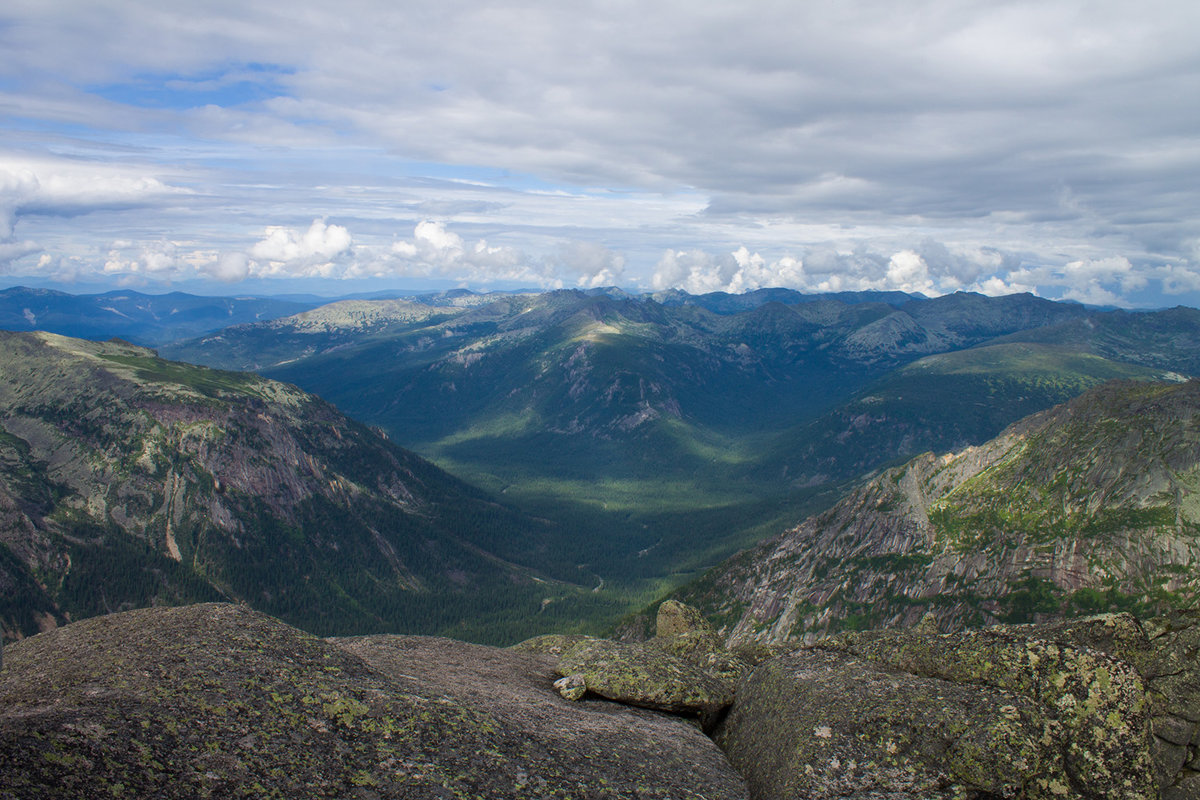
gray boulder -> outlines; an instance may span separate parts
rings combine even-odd
[[[1169,615],[1141,622],[1128,615],[1105,615],[1042,626],[1040,635],[1105,652],[1134,666],[1145,680],[1153,740],[1155,771],[1163,800],[1200,800],[1200,699],[1200,611],[1178,611]]]
[[[716,718],[733,700],[735,678],[723,675],[717,669],[707,669],[696,661],[672,654],[650,643],[625,644],[608,640],[595,640],[570,649],[558,662],[554,670],[560,675],[581,681],[588,691],[605,698],[626,704],[681,714],[699,716],[706,723]]]
[[[0,795],[17,800],[40,798],[151,797],[167,800],[202,797],[419,798],[461,797],[746,798],[745,786],[718,749],[687,721],[650,711],[601,702],[571,703],[549,690],[555,658],[431,638],[383,636],[323,641],[242,606],[214,604],[179,608],[154,608],[86,620],[9,645],[0,691]]]
[[[716,631],[699,610],[693,607],[672,599],[661,602],[656,615],[656,636],[660,638],[669,638],[680,635],[689,634],[710,634],[716,638]]]
[[[944,799],[977,796],[1044,798],[1067,796],[1070,788],[1061,756],[1040,746],[1044,737],[1057,735],[1057,729],[1032,700],[984,687],[965,686],[882,668],[854,655],[808,648],[763,664],[738,687],[738,699],[717,731],[716,740],[749,783],[751,797],[771,800],[775,798]]]
[[[589,693],[625,704],[698,717],[705,731],[711,729],[733,700],[736,681],[750,669],[750,663],[726,650],[720,637],[698,611],[677,601],[669,600],[661,604],[657,617],[657,635],[649,640],[631,643],[583,637],[572,642],[569,637],[542,637],[517,645],[517,649],[562,653],[554,671],[565,679],[555,685],[565,698],[578,699]]]
[[[1158,797],[1163,770],[1156,769],[1147,684],[1132,664],[1043,626],[1009,626],[945,635],[918,630],[843,635],[764,664],[738,686],[736,702],[718,732],[717,741],[748,780],[753,796],[764,798],[808,797],[956,797],[965,795],[1031,798],[1067,797],[1125,799]],[[1109,639],[1128,640],[1127,619],[1108,619]]]

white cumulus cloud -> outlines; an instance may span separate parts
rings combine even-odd
[[[358,274],[433,277],[486,284],[501,281],[527,282],[549,288],[561,287],[563,282],[551,265],[540,263],[522,250],[508,245],[493,245],[483,238],[470,243],[456,233],[447,230],[443,222],[426,220],[416,224],[411,239],[395,241],[382,257],[358,267]]]
[[[577,241],[571,241],[560,246],[553,259],[554,264],[564,270],[568,277],[575,276],[575,285],[585,288],[596,288],[621,284],[624,278],[626,260],[624,256],[598,243]]]
[[[329,225],[322,219],[314,219],[307,230],[276,226],[269,227],[263,239],[251,247],[247,255],[256,263],[255,273],[269,275],[285,275],[290,277],[311,276],[333,277],[335,272],[335,261],[349,253],[354,242],[347,228],[339,225]]]

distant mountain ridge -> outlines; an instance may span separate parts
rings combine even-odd
[[[1015,424],[986,444],[942,456],[928,454],[880,474],[826,511],[722,564],[681,595],[724,622],[724,632],[734,641],[773,642],[813,638],[845,628],[909,627],[930,613],[945,630],[1003,621],[1019,622],[1111,610],[1157,613],[1195,604],[1200,581],[1200,380],[1173,384],[1112,382]]]
[[[234,324],[270,319],[290,315],[314,307],[320,303],[261,297],[205,297],[176,292],[158,295],[151,295],[130,291],[115,291],[91,295],[74,295],[52,290],[14,287],[0,290],[0,330],[23,331],[41,330],[80,338],[95,339],[123,338],[139,344],[152,345],[190,336],[196,336]]]

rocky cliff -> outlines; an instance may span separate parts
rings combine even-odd
[[[1129,610],[1144,615],[1190,604],[1199,586],[1196,570],[1200,552],[1200,381],[1177,384],[1111,383],[1017,423],[986,444],[941,456],[927,454],[875,477],[829,510],[721,565],[683,595],[720,621],[731,641],[811,640],[840,629],[911,626],[929,612],[945,630],[1005,621],[1020,622],[1108,610]]]

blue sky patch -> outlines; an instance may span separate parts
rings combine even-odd
[[[228,65],[217,69],[188,74],[170,73],[137,75],[127,82],[85,87],[88,92],[114,102],[138,107],[160,109],[187,109],[212,105],[230,107],[258,103],[274,97],[291,96],[282,83],[283,79],[293,74],[296,70],[280,65],[248,63]]]

